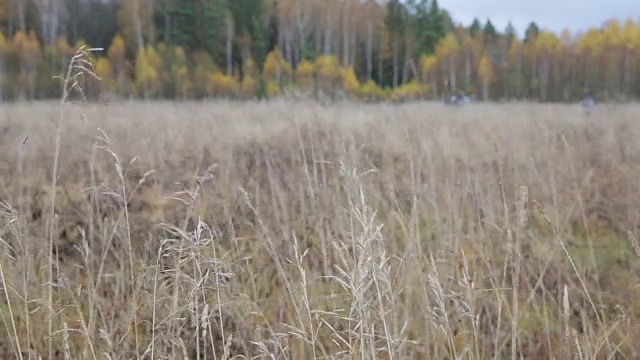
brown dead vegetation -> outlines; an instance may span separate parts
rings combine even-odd
[[[635,358],[640,334],[634,320],[640,313],[637,242],[640,220],[638,175],[640,152],[634,106],[603,109],[587,119],[575,107],[555,105],[477,105],[451,110],[436,104],[378,105],[358,106],[347,103],[326,107],[314,103],[276,102],[271,103],[134,103],[66,106],[54,216],[50,215],[54,104],[4,105],[0,131],[1,266],[4,291],[0,307],[4,358],[35,352],[45,357],[50,343],[59,358],[187,358],[273,357],[286,359],[360,356],[380,358],[504,358],[511,357],[572,358],[580,353],[590,358]],[[54,264],[48,264],[47,228],[55,220]],[[54,318],[49,317],[46,291],[53,291]],[[47,284],[47,266],[55,268],[56,284]],[[53,321],[54,333],[48,335],[46,322]]]

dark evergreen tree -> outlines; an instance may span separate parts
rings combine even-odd
[[[506,27],[504,36],[505,35],[507,42],[507,44],[511,44],[512,40],[517,37],[517,33],[514,26],[513,26],[511,22],[509,22]]]
[[[387,4],[387,14],[384,21],[388,31],[393,37],[404,36],[406,29],[406,25],[408,15],[407,13],[407,9],[403,3],[399,0],[390,0]]]
[[[472,37],[474,37],[479,33],[481,29],[481,25],[479,19],[475,17],[472,23],[469,28],[469,32]]]
[[[159,29],[158,40],[169,44],[172,40],[172,34],[175,30],[174,29],[174,17],[176,9],[176,0],[158,0],[153,17],[155,27]]]
[[[253,58],[260,67],[267,55],[270,50],[269,46],[272,41],[271,29],[269,25],[272,19],[265,17],[265,0],[233,0],[229,2],[229,7],[234,20],[236,45],[235,46],[236,53],[235,60],[236,64],[241,65],[244,58]]]
[[[447,32],[445,21],[445,13],[440,9],[436,0],[417,0],[409,3],[414,6],[409,10],[413,18],[411,22],[413,27],[416,44],[417,55],[427,54],[431,54],[435,51],[435,47],[439,40],[445,36]]]
[[[61,31],[66,34],[68,40],[71,44],[75,44],[79,40],[83,40],[92,46],[97,47],[108,48],[111,43],[113,38],[119,30],[117,19],[117,3],[115,2],[96,0],[74,0],[66,3],[67,7],[65,10],[69,15],[69,20]]]
[[[165,10],[170,12],[167,16],[172,20],[170,35],[166,35],[170,40],[170,42],[181,46],[189,51],[200,50],[206,50],[217,63],[224,54],[224,38],[226,23],[226,19],[228,8],[227,0],[182,0],[178,5],[172,6]]]
[[[497,40],[499,36],[499,35],[496,29],[490,20],[487,20],[487,21],[483,29],[484,39],[485,39],[485,43],[489,45],[494,44]]]
[[[531,22],[527,28],[525,32],[525,37],[524,41],[527,42],[531,41],[532,39],[536,38],[540,31],[539,28],[535,22]]]
[[[400,50],[406,35],[408,25],[407,22],[408,16],[407,9],[404,4],[399,0],[390,0],[387,4],[387,14],[384,21],[390,35],[390,39],[392,50],[392,66],[393,70],[392,85],[394,88],[398,86],[400,73]]]

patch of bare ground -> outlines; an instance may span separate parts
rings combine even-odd
[[[638,259],[640,145],[637,105],[603,107],[587,118],[578,106],[517,104],[475,105],[453,109],[438,104],[368,105],[276,101],[256,102],[65,104],[54,209],[51,214],[53,152],[59,105],[51,103],[7,104],[0,106],[0,263],[2,290],[0,298],[0,351],[3,358],[51,357],[80,359],[363,358],[397,359],[580,358],[638,358],[640,349]],[[53,239],[53,254],[49,253],[48,239]]]

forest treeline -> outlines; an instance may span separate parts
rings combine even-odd
[[[511,25],[499,30],[489,21],[475,21],[468,27],[461,26],[434,0],[50,0],[0,0],[0,100],[59,98],[62,83],[60,78],[75,50],[84,44],[105,49],[94,54],[95,71],[101,81],[86,78],[86,92],[90,95],[107,94],[124,97],[181,99],[215,97],[271,97],[290,92],[309,95],[345,96],[366,101],[416,99],[439,99],[461,91],[485,100],[524,99],[544,101],[575,101],[589,91],[604,100],[628,100],[640,97],[640,22],[613,20],[579,35],[564,31],[558,34],[540,29],[533,21],[523,34],[517,34]]]

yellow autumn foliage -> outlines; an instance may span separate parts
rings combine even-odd
[[[116,83],[112,77],[112,66],[110,60],[106,57],[101,57],[97,59],[95,66],[95,72],[98,77],[105,83],[107,88],[111,91],[116,91]]]
[[[125,43],[124,39],[120,34],[116,34],[111,43],[107,51],[107,56],[110,61],[113,68],[112,74],[117,83],[117,91],[121,94],[125,94],[130,83],[126,67],[126,60]]]
[[[560,49],[562,44],[561,44],[559,39],[556,34],[551,32],[545,31],[541,31],[536,38],[535,42],[535,46],[538,52],[543,52],[549,54],[553,54],[558,53]]]
[[[438,60],[442,60],[447,59],[456,54],[459,50],[460,46],[456,37],[454,33],[449,33],[446,37],[440,40],[436,47],[435,55]]]
[[[147,47],[139,49],[137,55],[135,68],[137,84],[145,97],[153,97],[158,95],[161,89],[162,85],[160,74],[162,63],[162,59],[158,54],[153,46],[148,45]]]
[[[254,60],[253,59],[249,59],[244,63],[243,70],[243,76],[248,76],[255,79],[259,76],[259,73],[258,68]]]
[[[266,89],[266,95],[269,97],[275,97],[279,95],[280,93],[280,88],[277,83],[273,80],[267,82]]]
[[[245,74],[240,85],[240,89],[239,94],[244,98],[253,98],[255,95],[257,89],[257,85],[258,85],[257,81],[253,76]]]
[[[42,54],[42,50],[38,39],[35,32],[31,31],[27,34],[19,30],[14,36],[13,42],[12,46],[17,50],[21,57],[23,61],[31,63],[36,61]]]
[[[484,101],[487,101],[489,98],[489,90],[490,83],[494,75],[494,68],[492,63],[488,56],[485,53],[480,60],[478,67],[478,73],[481,79],[482,85],[482,96]]]
[[[237,90],[238,86],[237,82],[232,76],[228,76],[218,71],[216,71],[210,75],[209,79],[210,83],[211,94],[215,96],[230,96],[235,94]]]
[[[295,85],[300,89],[307,90],[313,88],[315,80],[315,76],[316,68],[315,64],[306,60],[304,60],[298,64],[295,73]]]
[[[359,94],[360,89],[361,85],[352,66],[343,73],[344,88],[349,95],[356,96]]]
[[[404,84],[392,90],[391,95],[391,100],[396,102],[400,102],[416,100],[423,98],[421,97],[429,90],[426,86],[414,81]]]
[[[193,53],[191,58],[192,66],[192,76],[193,90],[198,98],[212,95],[211,75],[218,71],[210,55],[204,51],[200,50]]]
[[[175,86],[176,95],[180,98],[185,99],[191,96],[193,90],[193,86],[188,68],[188,59],[186,53],[182,47],[179,46],[174,49],[174,63],[171,70],[172,75]]]
[[[107,55],[112,61],[112,62],[122,60],[125,58],[125,43],[124,38],[120,34],[116,34],[112,41],[112,42],[108,50]]]
[[[285,60],[283,55],[280,50],[276,48],[268,54],[265,60],[263,67],[263,75],[266,81],[275,81],[279,86],[283,86],[287,79],[291,78],[292,74],[292,69],[290,64]]]
[[[65,59],[65,62],[69,60],[73,55],[74,50],[70,44],[69,43],[67,38],[62,36],[59,36],[56,42],[56,49],[59,54]]]
[[[361,86],[359,93],[361,99],[367,102],[375,102],[384,100],[386,97],[385,92],[379,87],[375,81],[370,80]]]
[[[623,44],[625,39],[624,40],[624,35],[623,30],[620,24],[617,20],[613,19],[613,20],[608,21],[603,30],[603,35],[606,40],[607,44],[613,47],[617,47]]]
[[[490,60],[486,54],[484,54],[480,60],[478,67],[478,73],[480,77],[483,81],[485,80],[489,80],[493,77],[494,73],[494,70],[493,65]]]
[[[640,49],[640,24],[636,24],[633,20],[629,19],[625,24],[623,30],[623,42],[629,50],[636,50]]]
[[[326,91],[335,91],[341,87],[342,73],[342,69],[338,61],[337,57],[333,55],[321,56],[316,59],[316,67],[318,87]]]
[[[11,85],[15,87],[16,93],[20,94],[24,96],[28,95],[32,98],[35,94],[36,90],[36,85],[37,66],[38,62],[42,57],[42,50],[38,39],[34,31],[30,31],[28,34],[22,31],[17,31],[11,43],[11,47],[18,56],[19,62],[18,66],[19,70],[15,83]]]
[[[567,29],[557,33],[547,30],[540,30],[523,38],[510,33],[499,34],[496,42],[488,42],[482,32],[474,34],[461,28],[448,32],[428,55],[417,51],[411,54],[419,56],[417,64],[410,63],[411,76],[416,81],[394,90],[390,88],[392,70],[389,66],[394,54],[390,34],[381,34],[382,46],[373,48],[373,56],[382,60],[371,73],[379,83],[366,82],[355,75],[363,73],[365,62],[361,58],[350,67],[342,67],[343,49],[332,48],[333,54],[319,56],[313,60],[302,60],[293,68],[286,55],[300,55],[300,49],[285,53],[279,42],[258,65],[244,49],[253,49],[255,39],[235,33],[233,61],[242,53],[242,66],[233,65],[232,78],[223,76],[226,50],[198,46],[196,51],[184,49],[171,42],[158,41],[146,31],[154,30],[143,23],[143,39],[148,45],[139,50],[131,31],[131,19],[127,19],[127,24],[121,24],[106,51],[90,53],[87,60],[95,66],[98,74],[107,83],[100,86],[119,95],[136,95],[185,99],[227,94],[248,98],[257,94],[273,96],[287,91],[291,84],[303,95],[347,95],[354,99],[397,99],[423,97],[435,98],[462,90],[495,98],[505,98],[576,101],[586,88],[601,92],[603,99],[635,97],[640,77],[637,59],[640,55],[640,22],[632,20],[610,20],[600,27],[588,29],[583,33],[573,33]],[[59,90],[52,77],[58,78],[77,48],[87,43],[81,39],[72,45],[64,35],[43,46],[37,32],[38,26],[28,26],[34,31],[13,31],[0,36],[3,77],[0,95],[4,98],[48,98]],[[3,0],[0,0],[0,19],[2,15]],[[303,50],[303,57],[313,54]],[[92,35],[88,39],[95,42],[96,37]],[[410,64],[397,64],[402,68]]]
[[[437,70],[438,61],[435,55],[424,55],[420,57],[420,71],[423,82],[433,73]]]

